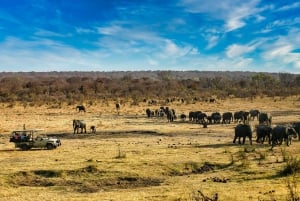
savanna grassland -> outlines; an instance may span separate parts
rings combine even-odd
[[[256,144],[254,135],[253,146],[246,140],[245,146],[232,143],[236,123],[211,125],[204,129],[202,125],[178,119],[171,123],[167,122],[167,118],[146,118],[145,108],[156,109],[163,105],[175,109],[177,114],[186,114],[190,111],[200,110],[207,113],[256,109],[271,113],[273,117],[273,125],[300,121],[300,100],[298,96],[284,98],[229,98],[211,103],[202,101],[180,103],[176,101],[168,104],[164,102],[149,106],[147,102],[132,105],[129,101],[123,103],[118,115],[114,101],[95,101],[91,104],[83,103],[86,107],[86,113],[75,111],[76,104],[63,103],[59,105],[25,105],[21,103],[4,103],[0,105],[1,114],[0,119],[0,194],[1,200],[56,200],[87,200],[121,200],[166,200],[170,201],[181,200],[204,200],[204,195],[209,200],[230,200],[235,201],[246,200],[290,200],[300,195],[299,180],[299,168],[288,175],[288,167],[299,167],[300,147],[300,141],[294,138],[291,146],[281,145],[271,150],[268,144]],[[23,151],[14,148],[14,144],[9,142],[9,137],[12,130],[23,128],[24,123],[27,129],[42,128],[50,136],[60,137],[63,145],[53,150],[43,150],[39,149]],[[97,130],[95,134],[73,134],[72,119],[84,119],[88,126],[95,125]],[[253,128],[258,124],[257,120],[249,121]],[[219,198],[214,198],[217,192]]]

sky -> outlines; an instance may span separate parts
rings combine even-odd
[[[86,71],[115,71],[166,70],[187,71],[191,70],[206,71],[239,71],[300,73],[300,1],[292,0],[273,1],[269,0],[14,0],[10,1],[0,0],[0,72]]]

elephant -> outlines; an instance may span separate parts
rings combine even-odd
[[[234,120],[235,122],[239,122],[244,121],[244,117],[243,113],[245,112],[242,111],[237,111],[239,112],[234,112]]]
[[[85,106],[81,105],[79,105],[76,107],[76,111],[78,108],[78,112],[82,112],[80,111],[86,112]]]
[[[81,133],[83,133],[83,129],[86,134],[86,122],[85,124],[84,120],[78,120],[74,119],[73,122],[74,135],[77,131],[77,135],[79,132],[79,128],[81,129]]]
[[[120,103],[116,103],[115,105],[117,113],[118,116],[120,113],[121,106]]]
[[[256,129],[256,133],[257,137],[256,142],[259,143],[263,144],[266,138],[268,138],[269,144],[271,144],[271,134],[272,128],[270,126],[266,125],[258,125]]]
[[[180,117],[181,120],[184,121],[186,120],[186,115],[185,114],[181,114]]]
[[[96,128],[93,124],[91,127],[90,125],[90,133],[91,133],[95,134],[96,132]]]
[[[213,122],[212,117],[211,115],[209,116],[207,116],[207,122],[210,124],[212,124],[212,120]]]
[[[233,143],[235,143],[236,139],[239,138],[239,144],[241,144],[241,142],[240,138],[243,138],[243,140],[242,144],[245,144],[245,140],[247,136],[248,137],[250,142],[250,145],[252,145],[252,130],[250,126],[251,125],[245,124],[238,124],[235,128],[235,134],[234,138]]]
[[[211,103],[213,103],[217,101],[213,98],[210,98],[209,101]]]
[[[152,112],[148,107],[146,110],[146,114],[148,118],[152,117]]]
[[[272,121],[272,117],[271,114],[265,113],[260,113],[259,116],[258,121],[259,119],[259,124],[262,124],[271,125]]]
[[[248,121],[249,112],[243,111],[239,111],[234,113],[234,118],[235,122],[243,122],[245,125],[246,121]]]
[[[206,114],[201,112],[202,111],[197,111],[193,112],[193,111],[189,113],[189,119],[190,121],[202,123],[206,121],[205,120],[207,116]]]
[[[162,117],[161,118],[165,116],[165,110],[160,108],[158,113],[158,117]]]
[[[298,140],[300,140],[300,122],[296,122],[298,123],[293,123],[292,126],[298,134]]]
[[[286,145],[289,146],[291,144],[292,138],[292,137],[297,138],[297,134],[296,130],[292,127],[290,126],[286,126],[278,125],[272,129],[272,140],[271,138],[272,144],[272,148],[278,144],[279,145],[281,145],[284,139],[286,141]]]
[[[189,112],[189,121],[197,121],[197,119],[198,115],[202,113],[201,111],[193,111]]]
[[[176,112],[174,109],[171,109],[172,112],[174,116],[174,119],[177,119]]]
[[[158,117],[164,117],[165,111],[164,113],[164,109],[156,109],[154,112],[155,116]]]
[[[168,110],[166,111],[168,122],[173,122],[175,118],[175,111],[173,110]]]
[[[148,103],[148,105],[156,105],[157,103],[157,101],[152,99],[153,100],[149,100]]]
[[[222,124],[230,124],[231,122],[232,120],[233,122],[233,114],[230,112],[224,112],[222,115]]]
[[[256,116],[257,119],[259,119],[259,117],[260,111],[256,109],[253,109],[249,111],[250,117],[250,119],[254,120]]]
[[[215,112],[211,114],[211,118],[213,123],[220,123],[221,119],[222,118],[220,113],[219,112]]]
[[[207,116],[206,113],[204,113],[200,112],[202,113],[197,113],[197,118],[196,116],[197,122],[199,122],[200,124],[204,124],[206,121]]]

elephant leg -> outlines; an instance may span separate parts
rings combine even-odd
[[[289,135],[286,140],[288,142],[286,143],[288,147],[291,143],[291,137]]]
[[[252,145],[252,139],[249,135],[248,138],[249,136],[250,145]]]
[[[261,143],[264,144],[265,138],[265,136],[263,136],[262,141]]]
[[[237,136],[235,136],[233,142],[234,144],[236,142]]]
[[[241,144],[245,144],[246,135],[245,137],[244,135],[243,139],[243,143]]]

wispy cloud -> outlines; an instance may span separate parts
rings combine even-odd
[[[170,39],[159,36],[159,34],[148,30],[147,29],[134,27],[129,29],[119,25],[114,24],[110,26],[98,28],[99,33],[105,37],[100,36],[99,45],[104,48],[113,52],[117,52],[121,54],[135,53],[136,54],[151,55],[152,61],[154,60],[154,57],[158,57],[160,60],[165,59],[170,61],[179,57],[181,57],[189,53],[189,52],[193,47],[187,44],[177,44]]]
[[[51,31],[50,31],[43,29],[38,29],[35,33],[36,36],[45,37],[68,37],[72,35],[70,33],[64,34],[59,33]]]
[[[234,45],[231,45],[227,48],[226,53],[227,57],[230,58],[238,57],[247,53],[252,52],[255,48],[254,46],[242,45],[232,44]]]
[[[283,6],[277,9],[277,11],[287,11],[293,9],[300,8],[300,2],[295,2],[295,3]]]
[[[99,59],[96,59],[95,54],[92,52],[79,51],[76,49],[66,45],[57,42],[52,40],[39,40],[25,41],[17,38],[13,38],[9,37],[0,45],[1,63],[0,68],[6,71],[17,71],[25,68],[27,72],[28,71],[48,71],[60,69],[61,70],[67,70],[71,68],[75,69],[82,70],[87,67],[98,67],[98,68],[102,66]]]
[[[263,44],[266,40],[267,39],[261,38],[260,39],[256,39],[247,44],[242,45],[238,44],[233,44],[227,47],[226,50],[226,54],[228,58],[232,58],[236,57],[243,56],[248,53],[250,53],[256,51],[259,46]]]
[[[299,64],[300,60],[300,53],[294,52],[294,50],[299,48],[300,46],[300,30],[298,29],[293,29],[285,36],[281,36],[277,38],[274,42],[270,43],[264,45],[264,51],[262,55],[263,58],[267,61],[272,61],[279,64],[284,65],[293,64],[296,68],[300,68]]]
[[[232,31],[242,27],[246,25],[246,19],[250,17],[255,15],[261,11],[261,9],[258,9],[259,0],[242,1],[238,0],[225,0],[221,1],[191,0],[182,0],[181,5],[185,7],[186,11],[193,13],[200,13],[209,14],[212,18],[219,19],[224,21],[224,25],[225,31]]]

